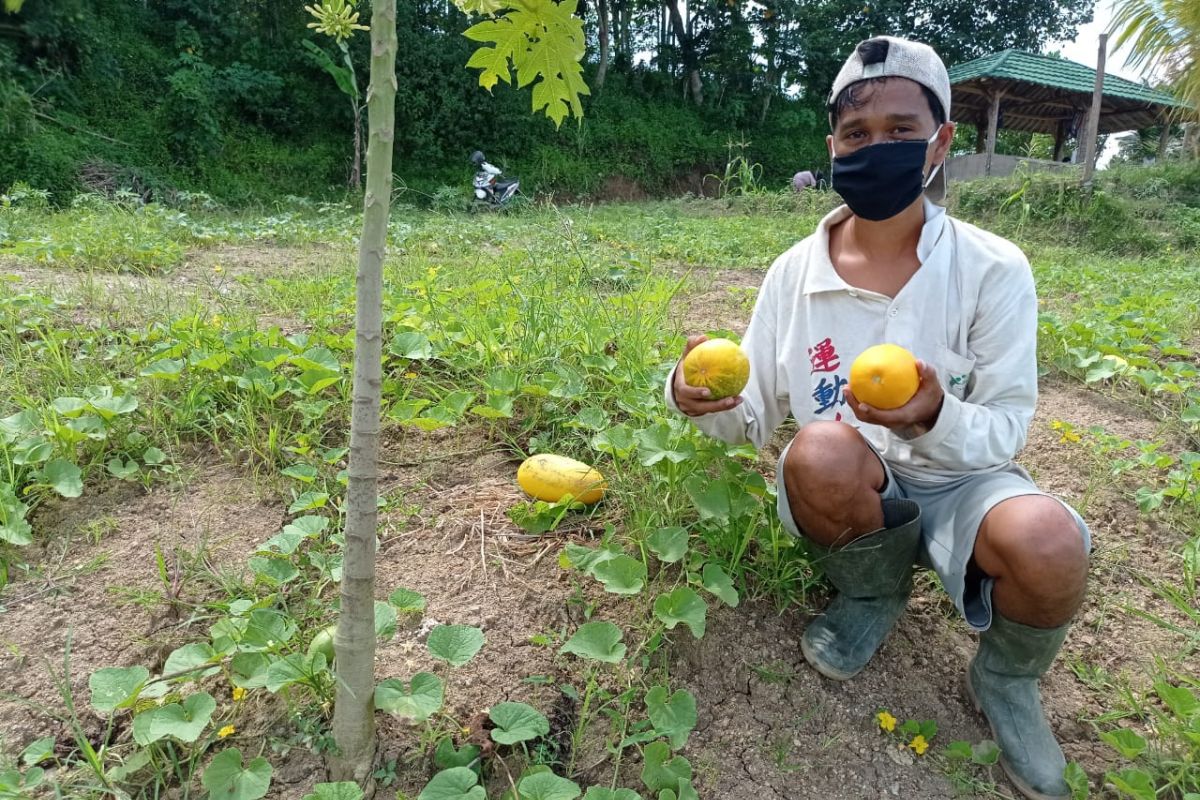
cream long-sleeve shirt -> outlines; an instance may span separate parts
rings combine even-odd
[[[760,448],[790,412],[800,426],[816,420],[840,420],[857,428],[901,478],[928,483],[946,482],[966,473],[1004,469],[1024,445],[1037,398],[1037,301],[1030,267],[1022,251],[1006,240],[946,215],[944,209],[926,200],[924,223],[917,250],[920,267],[894,298],[850,286],[837,274],[829,255],[829,229],[851,214],[845,205],[825,216],[814,234],[789,249],[774,262],[763,282],[742,344],[751,362],[750,381],[743,393],[744,402],[732,410],[690,418],[705,433],[731,443],[751,442]],[[860,422],[847,405],[844,392],[853,360],[867,347],[884,342],[901,345],[935,368],[946,396],[934,428],[916,438],[904,438],[887,428]],[[673,373],[666,384],[666,404],[678,413],[672,390]]]

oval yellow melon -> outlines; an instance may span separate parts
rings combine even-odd
[[[916,393],[920,384],[920,378],[915,357],[906,349],[893,343],[871,346],[856,358],[850,367],[849,388],[858,400],[879,409],[894,409],[905,405]]]
[[[311,642],[308,648],[307,654],[310,662],[317,652],[324,654],[327,664],[331,664],[334,659],[334,638],[336,631],[336,624],[327,627],[318,632]]]
[[[749,360],[745,352],[738,344],[723,338],[708,339],[694,348],[684,358],[682,366],[686,384],[695,387],[707,387],[711,393],[711,399],[715,400],[736,396],[744,389],[748,382],[750,370]]]
[[[594,503],[601,499],[607,487],[602,474],[589,465],[567,457],[550,454],[539,454],[526,459],[518,469],[517,480],[521,488],[532,497],[549,502],[558,502],[567,494],[571,494],[576,501],[586,504]]]

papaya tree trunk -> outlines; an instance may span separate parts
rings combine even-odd
[[[385,253],[390,203],[396,91],[395,62],[397,45],[395,0],[372,0],[370,83],[367,96],[369,141],[367,151],[367,184],[356,283],[356,329],[352,410],[341,606],[335,638],[336,668],[336,692],[333,731],[337,752],[330,760],[330,774],[334,781],[350,780],[368,788],[376,744],[373,710],[375,641],[374,624],[374,590],[382,357],[382,267]]]

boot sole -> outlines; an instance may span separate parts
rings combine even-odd
[[[1040,792],[1028,785],[1009,765],[1002,750],[999,763],[1005,775],[1019,792],[1029,800],[1069,800],[1070,794],[1056,795],[1051,795]],[[963,678],[963,682],[968,695],[974,708],[988,723],[994,741],[998,741],[998,737],[989,717],[984,712],[973,688],[970,677],[970,666]]]

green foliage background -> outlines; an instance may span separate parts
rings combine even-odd
[[[578,5],[589,40],[585,77],[593,88],[582,124],[555,125],[529,113],[529,93],[500,83],[490,94],[478,87],[478,73],[464,67],[477,44],[460,36],[471,22],[450,3],[409,0],[398,3],[399,53],[395,165],[398,176],[417,200],[447,185],[461,188],[470,176],[469,153],[478,149],[533,191],[561,196],[602,195],[611,175],[650,194],[697,189],[705,174],[723,172],[731,142],[749,142],[734,152],[762,165],[766,185],[783,185],[796,170],[826,168],[824,94],[836,67],[859,39],[880,31],[919,36],[937,45],[949,63],[1009,45],[1034,49],[1068,35],[1091,14],[1091,0],[1034,0],[1014,10],[1003,0],[981,0],[966,7],[951,0],[880,4],[773,2],[759,8],[710,0],[693,3],[684,11],[705,91],[702,104],[688,98],[682,51],[662,23],[663,4],[649,0],[611,0],[613,46],[604,87],[594,87],[598,56],[597,6],[587,1]],[[307,38],[329,47],[309,29],[303,3],[260,0],[43,0],[0,15],[0,192],[19,180],[49,192],[61,203],[81,188],[132,190],[150,199],[177,190],[204,191],[227,203],[269,202],[287,195],[327,197],[344,193],[352,155],[352,113],[337,88],[300,43]],[[354,60],[365,68],[367,36],[350,40]]]

